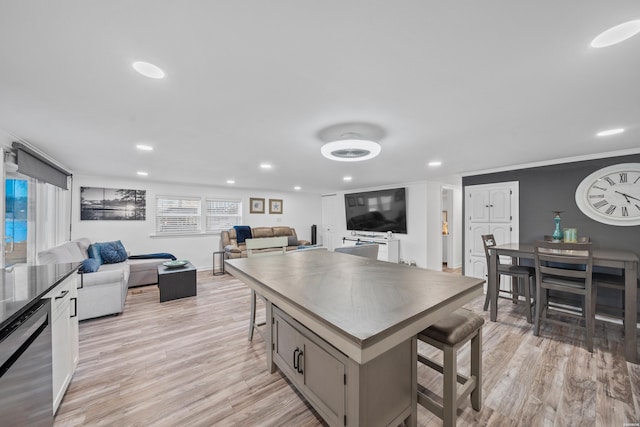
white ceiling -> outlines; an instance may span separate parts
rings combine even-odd
[[[436,179],[455,174],[565,157],[637,149],[640,135],[640,35],[610,48],[594,49],[588,45],[599,32],[630,19],[640,19],[640,1],[552,0],[537,1],[335,0],[154,1],[21,0],[0,3],[0,129],[35,145],[76,173],[224,186],[227,179],[235,179],[237,187],[289,191],[295,184],[312,193]],[[382,152],[377,158],[361,163],[333,162],[322,157],[319,150],[327,130],[346,123],[366,123],[378,127]],[[130,64],[138,59],[159,65],[168,74],[164,80],[150,80],[136,73]],[[626,133],[604,139],[593,136],[598,130],[625,126]],[[138,142],[155,146],[153,153],[139,153],[134,148]],[[436,169],[426,167],[430,160],[441,160],[443,165]],[[260,161],[274,164],[271,171],[259,170]],[[149,172],[147,179],[135,176],[138,169]],[[341,181],[346,174],[353,177],[351,184]]]

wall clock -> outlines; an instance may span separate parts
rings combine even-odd
[[[575,198],[578,207],[586,215],[592,219],[607,224],[621,226],[631,226],[640,225],[640,163],[626,163],[609,166],[598,170],[583,179],[576,189]]]

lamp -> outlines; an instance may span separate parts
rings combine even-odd
[[[324,144],[321,148],[322,155],[330,160],[351,162],[367,160],[375,157],[381,152],[381,146],[376,142],[361,138],[359,134],[350,133],[342,135],[341,139]]]

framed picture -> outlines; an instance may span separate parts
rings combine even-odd
[[[269,211],[270,214],[282,214],[283,212],[283,203],[282,199],[270,199],[269,202],[270,202]]]
[[[348,202],[348,206],[350,207],[354,207],[356,206],[356,202],[354,197],[347,197]]]
[[[357,198],[357,202],[358,206],[363,206],[365,205],[364,198],[365,197],[359,196]]]
[[[263,198],[250,198],[250,213],[254,214],[264,214],[265,212],[265,199]]]
[[[80,220],[139,220],[144,221],[146,218],[146,190],[117,189],[92,187],[81,187],[80,192]]]

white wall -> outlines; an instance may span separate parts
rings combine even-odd
[[[336,192],[336,211],[340,213],[339,222],[334,226],[337,237],[351,234],[346,228],[344,194],[349,193],[382,189],[403,187],[407,188],[407,224],[408,234],[397,234],[393,235],[400,240],[400,259],[407,261],[415,261],[418,267],[442,270],[442,240],[441,227],[442,205],[442,188],[452,189],[452,209],[449,227],[452,233],[451,242],[453,246],[451,267],[459,267],[462,263],[462,188],[438,182],[426,182],[400,184],[389,186],[355,189],[347,191]]]
[[[393,185],[391,186],[356,189],[346,191],[336,192],[336,202],[337,206],[336,211],[341,213],[340,220],[334,225],[335,229],[335,234],[338,239],[342,236],[352,234],[346,228],[346,221],[344,201],[344,194],[349,193],[365,191],[371,191],[390,188],[398,188],[402,187],[406,188],[407,210],[407,228],[408,234],[394,234],[394,237],[400,239],[400,258],[408,262],[412,260],[416,261],[417,266],[425,268],[427,264],[427,252],[426,245],[427,237],[426,233],[427,225],[426,211],[427,201],[427,182],[422,183],[413,183]],[[382,237],[385,233],[379,233]]]
[[[451,253],[451,258],[448,263],[448,267],[453,268],[459,268],[462,266],[463,258],[463,227],[464,223],[462,214],[463,196],[462,188],[452,188],[452,206],[453,204],[452,215],[449,226],[453,237],[449,239],[452,246],[450,253]]]
[[[424,220],[427,224],[426,237],[426,244],[427,258],[426,267],[430,269],[442,271],[442,226],[441,222],[442,212],[442,184],[437,182],[427,182],[426,189],[427,201],[425,205],[425,211]]]
[[[179,185],[136,179],[127,180],[104,177],[74,175],[73,186],[72,225],[72,238],[87,237],[93,241],[104,241],[121,240],[126,249],[133,254],[142,254],[160,252],[170,252],[180,259],[188,259],[199,269],[210,269],[212,265],[212,252],[220,250],[220,234],[177,237],[151,237],[155,232],[155,204],[157,195],[174,196],[222,197],[243,200],[243,224],[254,227],[283,225],[295,228],[299,239],[311,240],[311,224],[321,224],[321,195],[292,192],[269,192],[261,190],[240,190],[231,188],[196,185]],[[80,187],[96,187],[146,190],[147,212],[145,221],[80,221]],[[265,198],[266,214],[249,214],[249,197]],[[283,199],[283,214],[275,215],[268,214],[268,198]]]

